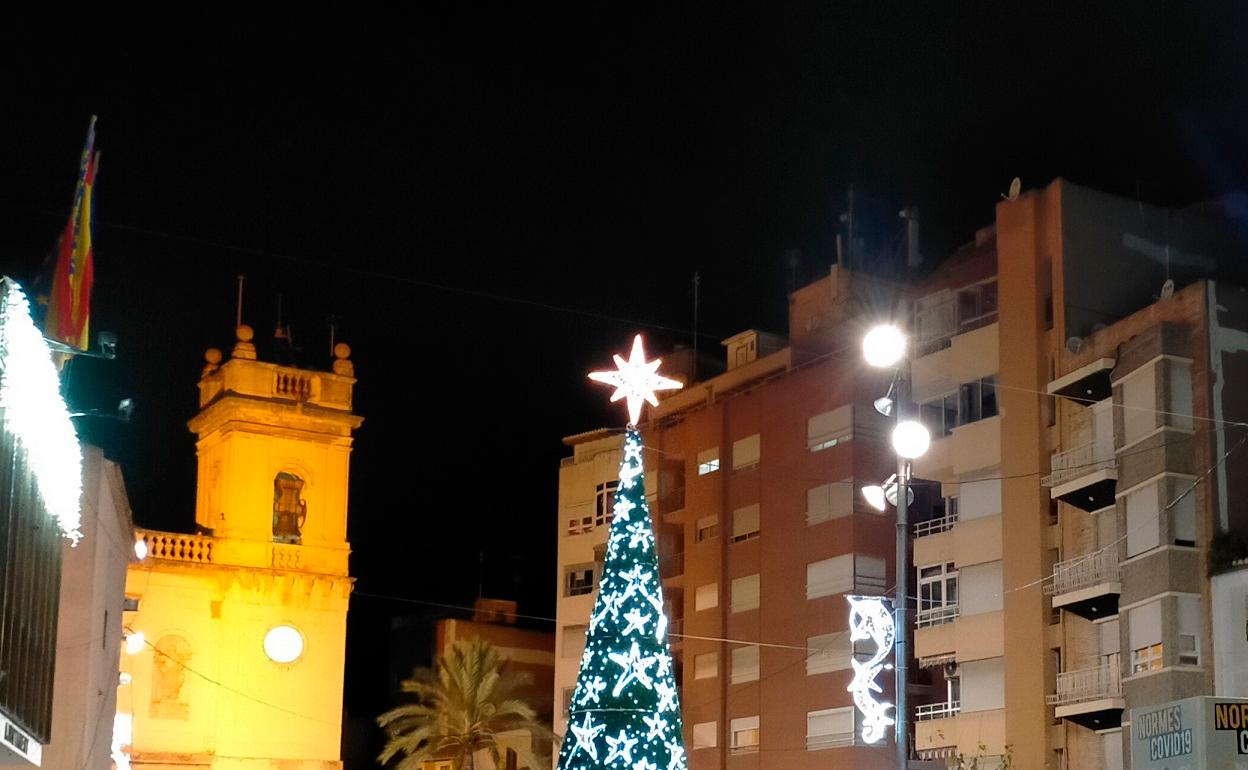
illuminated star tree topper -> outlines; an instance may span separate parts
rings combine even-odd
[[[568,715],[568,734],[561,747],[557,770],[687,770],[680,706],[667,632],[668,626],[651,517],[645,495],[642,442],[635,425],[643,400],[654,402],[654,390],[679,387],[678,383],[656,375],[659,361],[645,362],[640,337],[636,337],[630,362],[616,357],[618,371],[590,375],[617,388],[613,401],[628,397],[632,422],[627,430],[605,556],[595,602],[588,620],[586,644]]]
[[[629,424],[634,425],[639,421],[643,400],[654,406],[658,405],[656,391],[680,389],[684,386],[681,382],[657,374],[657,370],[661,363],[661,358],[646,362],[644,353],[642,337],[639,333],[634,339],[628,361],[616,353],[613,358],[617,368],[615,371],[596,371],[588,375],[591,380],[611,385],[616,388],[610,399],[612,403],[626,398],[630,417]]]

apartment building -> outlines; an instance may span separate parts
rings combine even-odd
[[[883,768],[894,764],[891,740],[863,746],[848,686],[851,676],[847,594],[886,594],[892,586],[896,520],[864,504],[857,487],[886,479],[896,462],[886,439],[888,424],[871,403],[888,389],[888,378],[860,362],[860,339],[868,324],[897,306],[896,288],[834,268],[829,276],[792,294],[788,342],[751,330],[724,341],[727,371],[663,399],[643,427],[648,483],[677,664],[689,761],[696,770],[778,767]],[[601,561],[622,439],[618,432],[602,430],[566,438],[574,453],[560,467],[558,606],[555,688],[562,715],[573,687]],[[556,731],[566,725],[557,714]]]
[[[916,751],[924,757],[1011,757],[1016,768],[1122,768],[1130,761],[1126,746],[1130,710],[1195,695],[1214,694],[1215,671],[1245,667],[1230,654],[1215,658],[1210,599],[1210,554],[1226,550],[1239,525],[1233,493],[1247,469],[1231,450],[1240,436],[1223,421],[1243,410],[1243,294],[1208,278],[1242,279],[1229,259],[1239,252],[1224,211],[1212,206],[1167,211],[1059,181],[998,205],[994,224],[915,291],[914,399],[936,438],[929,453],[915,464],[915,475],[938,485],[945,499],[942,515],[915,525],[914,562],[919,586],[914,649],[920,665],[945,679],[944,697],[916,707]]]

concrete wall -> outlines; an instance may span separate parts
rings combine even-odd
[[[114,718],[119,690],[119,658],[122,635],[122,614],[127,564],[134,560],[135,534],[120,469],[96,447],[84,446],[82,517],[83,538],[75,548],[66,544],[63,551],[54,696],[52,741],[43,748],[43,767],[79,770],[109,770]]]

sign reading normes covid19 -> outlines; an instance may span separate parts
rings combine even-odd
[[[1239,698],[1195,697],[1132,710],[1130,714],[1130,739],[1133,770],[1248,770],[1248,699]]]

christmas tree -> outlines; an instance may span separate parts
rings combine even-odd
[[[617,372],[595,373],[590,378],[617,386],[612,401],[628,398],[630,413],[602,576],[589,623],[585,649],[569,712],[569,731],[561,747],[558,770],[592,770],[599,768],[621,770],[685,770],[686,762],[678,693],[673,672],[653,528],[645,496],[641,437],[635,426],[643,399],[655,405],[654,390],[678,388],[680,384],[656,374],[659,360],[645,363],[641,338],[637,336],[629,362],[616,355]]]

